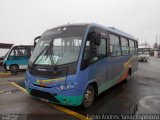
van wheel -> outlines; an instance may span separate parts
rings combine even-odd
[[[18,73],[18,69],[19,69],[17,65],[12,65],[11,64],[10,69],[11,74],[17,74]]]
[[[82,106],[85,108],[89,108],[93,103],[95,97],[95,93],[94,88],[92,85],[89,85],[86,89],[84,95]]]
[[[147,59],[145,59],[145,62],[147,62]]]

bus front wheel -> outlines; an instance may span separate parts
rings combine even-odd
[[[92,85],[89,85],[86,89],[84,95],[82,106],[85,108],[89,108],[93,103],[95,97],[95,93],[94,88]]]
[[[18,69],[19,69],[17,65],[12,65],[11,64],[10,69],[11,74],[17,74],[18,73]]]

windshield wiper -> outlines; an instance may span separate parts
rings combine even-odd
[[[53,46],[54,48],[53,41],[55,39],[51,39],[53,40],[51,41],[49,46],[44,55],[45,57],[45,55],[48,56],[49,56],[51,63],[53,69],[56,70],[57,69],[57,65],[55,63],[55,58],[53,57],[54,55]],[[46,58],[47,60],[47,57]]]
[[[47,45],[40,53],[36,58],[32,64],[33,69],[35,67],[35,63],[37,60],[42,54],[42,52],[43,54],[46,49],[47,49]]]
[[[44,56],[48,56],[46,57],[47,60],[47,57],[49,57],[50,60],[51,62],[52,67],[55,70],[57,69],[57,65],[56,66],[54,61],[56,60],[53,58],[54,52],[53,52],[53,41],[54,39],[51,40],[50,44],[49,44],[49,46],[47,46],[40,53],[36,58],[32,64],[32,67],[35,68],[36,64],[35,64],[38,59],[44,53]],[[46,52],[45,51],[46,51]],[[45,53],[44,52],[45,52]]]

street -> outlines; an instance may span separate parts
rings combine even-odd
[[[88,109],[84,109],[80,107],[70,107],[53,105],[43,102],[33,98],[20,88],[16,86],[24,87],[24,72],[19,73],[17,76],[3,76],[0,73],[0,114],[28,114],[26,115],[33,114],[51,114],[58,118],[73,119],[83,119],[84,117],[91,116],[97,114],[156,114],[160,113],[160,59],[152,57],[151,56],[148,62],[139,62],[139,70],[132,76],[130,81],[121,83],[111,88],[100,95],[95,101],[92,107]]]

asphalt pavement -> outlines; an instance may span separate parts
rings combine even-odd
[[[151,57],[148,62],[139,62],[139,70],[132,76],[130,81],[126,82],[123,82],[111,88],[103,93],[97,98],[96,99],[93,105],[93,106],[88,109],[84,109],[80,107],[70,107],[62,106],[63,108],[77,113],[84,116],[91,116],[97,114],[159,114],[160,112],[160,59],[152,57]],[[21,72],[23,73],[19,73],[19,75],[15,76],[1,77],[0,75],[0,93],[0,113],[18,113],[25,114],[32,113],[37,114],[46,113],[61,114],[65,113],[54,108],[52,108],[46,104],[38,100],[34,99],[30,96],[28,94],[24,93],[14,86],[6,84],[1,85],[1,83],[8,82],[14,82],[19,85],[23,87],[24,87],[24,76],[25,72]],[[72,114],[68,115],[65,112],[66,118],[70,116],[70,119],[76,118],[80,119],[81,118],[75,117],[74,118]]]
[[[79,108],[71,107],[73,108],[69,107],[68,108],[85,115],[104,114],[135,114],[159,114],[160,112],[160,59],[158,58],[151,57],[148,62],[139,62],[139,70],[132,76],[130,81],[120,83],[101,94],[95,101],[93,106],[91,108],[84,110]]]

